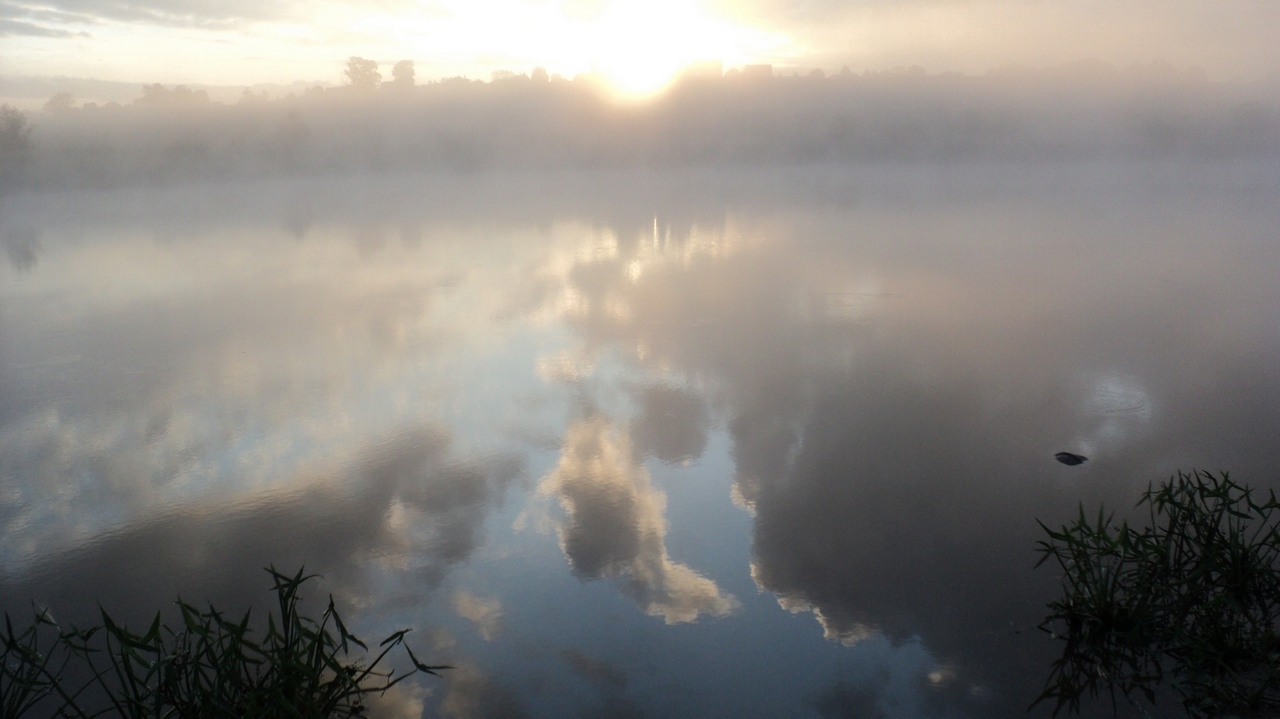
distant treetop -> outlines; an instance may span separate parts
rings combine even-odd
[[[376,90],[381,83],[382,78],[378,70],[378,62],[356,56],[350,56],[347,62],[343,73],[348,82],[348,86],[354,89],[371,91]]]
[[[181,84],[169,89],[159,83],[142,86],[142,97],[136,100],[134,104],[155,106],[160,105],[185,104],[198,103],[203,104],[208,103],[210,99],[206,91],[202,89],[194,90]]]
[[[394,65],[392,71],[393,84],[398,87],[412,87],[415,83],[415,73],[414,62],[411,60],[401,60]]]

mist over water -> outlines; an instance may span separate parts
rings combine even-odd
[[[1246,162],[986,163],[804,168],[539,171],[272,179],[249,183],[11,194],[0,212],[0,604],[18,615],[35,599],[66,621],[92,621],[98,605],[138,622],[178,595],[232,609],[266,601],[265,564],[317,571],[357,626],[371,637],[405,625],[430,661],[458,667],[379,707],[393,716],[796,716],[983,717],[1020,715],[1038,692],[1057,646],[1034,627],[1057,586],[1050,571],[1032,571],[1038,518],[1052,524],[1100,501],[1124,511],[1149,483],[1187,466],[1226,471],[1253,485],[1277,487],[1280,374],[1280,182],[1268,158]],[[1060,450],[1090,457],[1080,468],[1053,461]]]
[[[0,193],[240,182],[259,179],[431,172],[555,171],[854,166],[932,163],[946,165],[1131,161],[1255,162],[1280,156],[1280,87],[1271,81],[1213,81],[1201,70],[1158,62],[1119,67],[1094,60],[1037,70],[1008,68],[977,75],[927,73],[918,66],[866,73],[809,71],[784,76],[767,65],[688,70],[664,93],[642,100],[617,96],[600,78],[585,75],[568,81],[538,68],[530,74],[496,73],[491,83],[458,77],[416,84],[411,63],[401,76],[379,84],[377,62],[352,57],[368,65],[344,87],[316,87],[275,96],[245,88],[237,101],[213,101],[205,89],[155,84],[134,87],[127,102],[96,102],[73,96],[74,83],[44,82],[51,95],[42,108],[23,112],[7,106],[0,127]]]
[[[21,621],[36,606],[66,625],[98,622],[100,607],[137,626],[176,599],[261,615],[270,599],[264,566],[322,574],[306,595],[316,613],[329,593],[366,640],[406,627],[419,658],[453,668],[377,698],[372,717],[854,717],[948,719],[1027,716],[1060,645],[1035,627],[1062,587],[1051,569],[1033,570],[1042,530],[1104,503],[1124,516],[1148,484],[1195,466],[1262,488],[1280,488],[1280,102],[1273,5],[1257,1],[1012,3],[1001,0],[486,3],[366,4],[0,1],[0,607]],[[1063,451],[1089,458],[1075,467],[1054,460]],[[1181,716],[1162,703],[1149,716]]]

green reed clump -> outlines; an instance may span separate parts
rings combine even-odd
[[[403,641],[408,630],[397,631],[381,642],[375,657],[367,659],[368,646],[347,630],[331,600],[318,621],[299,612],[299,589],[315,575],[286,575],[269,568],[279,611],[267,614],[265,630],[257,637],[248,612],[234,620],[212,607],[202,610],[179,599],[180,624],[172,628],[162,623],[159,612],[144,633],[133,633],[102,611],[102,623],[85,629],[61,629],[44,612],[25,630],[16,631],[6,614],[0,649],[0,711],[4,719],[28,716],[137,719],[246,719],[267,718],[324,719],[366,716],[368,696],[385,691],[418,672],[436,675],[444,667],[422,664]],[[401,674],[381,667],[389,652],[402,646],[413,668]]]
[[[55,626],[46,613],[38,613],[33,623],[20,632],[15,630],[12,622],[6,612],[3,631],[0,635],[0,717],[7,719],[25,716],[35,708],[52,699],[70,699],[60,695],[62,687],[58,680],[63,674],[70,656],[67,652],[58,652],[49,640],[50,628]],[[54,642],[58,638],[54,629]]]
[[[1099,509],[1095,519],[1087,517],[1082,506],[1077,519],[1055,531],[1040,523],[1050,539],[1038,543],[1041,564],[1053,558],[1062,572],[1063,597],[1048,604],[1049,613],[1040,627],[1064,644],[1037,703],[1054,702],[1054,715],[1063,709],[1079,714],[1082,698],[1109,695],[1114,709],[1118,694],[1131,701],[1139,696],[1154,704],[1158,686],[1169,686],[1192,718],[1280,716],[1280,633],[1280,505],[1273,490],[1264,497],[1222,475],[1194,471],[1179,474],[1157,487],[1149,486],[1137,506],[1147,508],[1147,526],[1134,527]]]

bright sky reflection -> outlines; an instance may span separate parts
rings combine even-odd
[[[1144,166],[1103,178],[1092,168],[855,170],[772,171],[745,185],[708,173],[515,177],[398,175],[8,198],[0,236],[0,605],[15,614],[38,600],[65,622],[92,622],[100,605],[146,616],[178,595],[239,607],[262,602],[262,565],[317,571],[366,638],[411,625],[424,657],[459,668],[404,698],[402,716],[822,717],[851,706],[888,718],[1025,716],[1057,648],[1034,627],[1058,579],[1032,567],[1039,526],[1073,518],[1079,506],[1122,506],[1176,466],[1218,466],[1271,490],[1278,465],[1280,253],[1274,175],[1254,181],[1241,171],[1207,191],[1189,161],[1153,179]],[[1060,449],[1086,451],[1091,462],[1071,469],[1052,459]]]

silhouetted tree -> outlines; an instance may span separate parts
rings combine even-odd
[[[534,82],[543,83],[549,82],[549,76],[547,70],[542,67],[535,67],[532,71],[530,77]]]
[[[16,186],[21,180],[30,156],[30,134],[32,127],[28,124],[26,114],[8,104],[0,106],[0,194],[7,192]]]
[[[251,105],[256,104],[261,105],[270,101],[270,95],[266,90],[256,93],[249,87],[243,88],[239,102],[243,104]]]
[[[378,62],[357,56],[353,56],[348,59],[344,71],[344,75],[347,79],[349,87],[359,90],[370,91],[375,90],[381,83],[381,76],[378,70]]]
[[[69,92],[59,92],[50,97],[42,109],[47,112],[58,113],[68,111],[74,108],[74,98]]]
[[[195,103],[204,104],[210,102],[207,92],[201,89],[193,90],[185,86],[179,85],[170,89],[158,83],[142,86],[143,96],[135,101],[135,105],[151,106],[185,104]]]
[[[415,70],[413,60],[401,60],[394,65],[392,71],[393,84],[399,88],[404,88],[413,87],[415,83]]]

